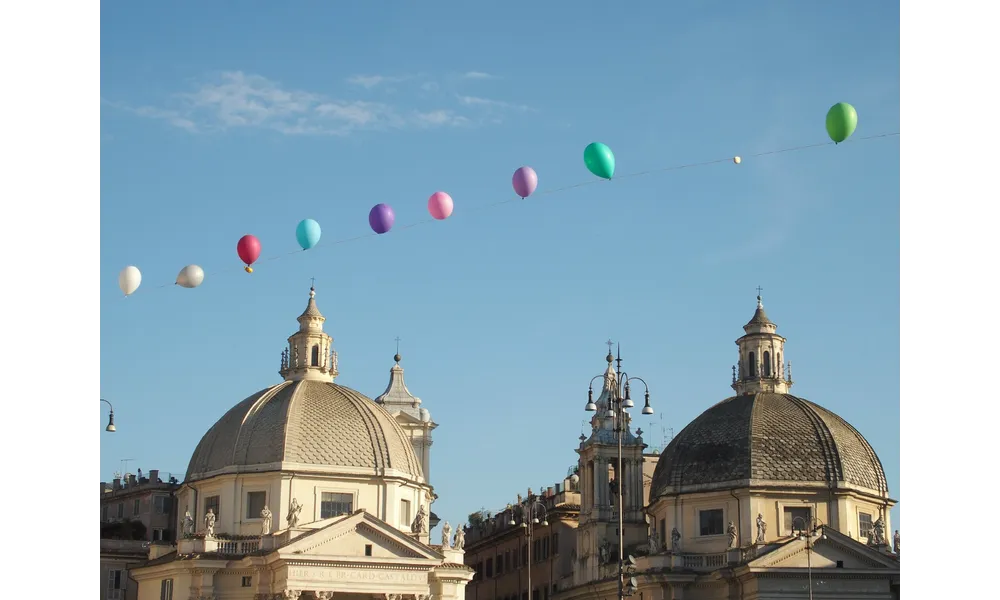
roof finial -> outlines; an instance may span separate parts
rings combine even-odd
[[[763,308],[761,294],[763,289],[760,285],[756,288],[757,290],[757,307],[759,308]]]
[[[312,277],[311,280],[310,294],[310,298],[314,298],[315,296],[315,277]]]
[[[612,348],[614,344],[614,343],[610,338],[606,343],[607,346],[608,344],[609,350],[608,354],[606,358],[606,359],[609,364],[613,362],[614,358],[612,352]]]
[[[401,340],[399,336],[398,335],[395,339],[396,345],[396,353],[394,357],[394,361],[398,364],[401,360],[401,356],[399,352],[399,344]]]

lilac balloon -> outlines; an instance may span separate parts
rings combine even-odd
[[[515,171],[512,180],[513,186],[515,193],[523,199],[531,195],[536,189],[538,182],[538,178],[536,173],[531,167],[523,166]]]
[[[388,232],[392,227],[394,223],[395,217],[393,209],[388,205],[383,203],[375,206],[371,209],[369,216],[369,223],[372,229],[378,234],[383,234]]]

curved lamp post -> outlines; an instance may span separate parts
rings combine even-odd
[[[811,574],[811,560],[812,540],[818,537],[822,539],[826,539],[826,534],[819,531],[823,525],[821,521],[814,517],[807,519],[803,517],[795,517],[792,523],[792,532],[794,536],[806,542],[807,558],[807,569],[809,590],[808,594],[810,600],[813,600],[813,590]]]
[[[543,527],[548,527],[547,514],[547,508],[529,488],[527,497],[518,504],[521,521],[520,526],[525,530],[527,542],[527,578],[528,600],[533,600],[533,591],[531,582],[532,560],[533,530],[535,526],[539,524]],[[511,510],[510,527],[518,524],[514,517],[513,505],[507,505]]]
[[[108,432],[115,432],[116,428],[114,422],[114,412],[113,407],[110,402],[102,398],[100,401],[104,403],[107,403],[110,408],[109,417],[109,421],[107,426],[105,430]]]
[[[630,418],[628,410],[635,406],[630,395],[631,382],[636,381],[641,383],[645,389],[645,403],[641,411],[642,415],[653,415],[654,411],[650,404],[650,395],[647,383],[639,377],[631,377],[621,370],[620,346],[617,359],[610,353],[611,342],[609,342],[609,353],[606,359],[609,364],[616,362],[617,381],[615,388],[610,390],[606,417],[613,420],[615,437],[617,441],[617,467],[615,471],[615,479],[618,507],[618,598],[622,600],[635,592],[635,579],[630,577],[627,587],[625,579],[623,486],[620,484],[623,477],[623,439],[629,425]],[[588,401],[584,409],[589,412],[594,412],[598,409],[593,399],[593,381],[606,376],[602,374],[592,378],[588,392]]]

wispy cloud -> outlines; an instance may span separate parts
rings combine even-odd
[[[479,71],[469,71],[464,73],[463,77],[467,79],[496,79],[497,77],[488,73]]]
[[[467,106],[476,106],[496,109],[500,109],[522,111],[529,111],[533,109],[525,105],[515,104],[502,101],[473,96],[465,96],[461,95],[457,97],[461,104]]]
[[[267,129],[290,135],[344,135],[356,130],[416,127],[422,128],[466,125],[470,122],[469,118],[443,108],[424,111],[400,109],[384,103],[361,100],[343,100],[304,90],[286,89],[278,83],[261,76],[236,71],[223,73],[217,80],[206,83],[193,92],[176,94],[168,107],[149,106],[131,107],[113,104],[139,116],[163,120],[176,127],[192,132],[222,131],[243,128]],[[384,78],[375,83],[369,78],[367,88],[385,82]]]
[[[412,78],[412,76],[395,76],[373,75],[356,75],[346,79],[349,84],[362,87],[366,89],[371,89],[384,84],[390,84],[403,82]]]

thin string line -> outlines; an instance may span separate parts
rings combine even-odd
[[[732,162],[736,156],[647,170],[616,176],[611,180],[595,179],[533,193],[532,198],[557,194],[587,186],[649,175]],[[757,158],[836,145],[834,141],[828,141],[742,155],[748,158]],[[463,209],[463,214],[472,214],[524,199],[516,196],[491,203]],[[314,252],[318,249],[340,245],[378,236],[374,231],[369,233],[324,243],[310,250]],[[899,136],[900,132],[888,132],[849,139],[839,144],[847,144]],[[259,259],[256,263],[270,262],[307,252],[300,249]],[[392,228],[395,232],[434,222],[433,217]],[[237,267],[220,269],[206,274],[206,278],[224,274],[237,273]],[[152,290],[176,286],[175,282],[145,288]]]

